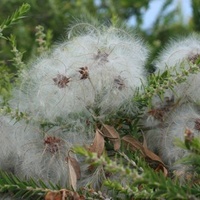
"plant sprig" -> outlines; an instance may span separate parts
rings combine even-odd
[[[144,164],[144,170],[139,172],[136,168],[132,169],[130,167],[122,165],[121,163],[117,163],[109,158],[104,156],[98,157],[97,154],[89,152],[85,149],[77,147],[74,151],[82,155],[86,156],[87,159],[93,162],[94,165],[97,166],[104,165],[106,171],[123,176],[123,178],[129,180],[129,184],[124,185],[120,182],[116,180],[111,180],[109,179],[105,180],[104,185],[109,189],[113,191],[116,196],[115,199],[121,199],[120,194],[125,196],[126,198],[130,198],[134,197],[134,199],[163,199],[161,198],[170,199],[188,199],[192,198],[197,199],[200,195],[198,191],[199,186],[194,184],[193,186],[184,185],[180,185],[179,183],[172,180],[170,178],[164,177],[162,173],[157,173]]]
[[[45,194],[46,194],[49,192],[56,192],[60,190],[61,188],[58,186],[51,183],[50,182],[48,186],[41,180],[40,180],[36,182],[35,180],[31,179],[28,181],[21,180],[16,176],[10,173],[7,173],[0,170],[0,192],[3,193],[10,192],[14,194],[14,197],[19,197],[23,199],[30,199],[34,197],[34,199],[44,199]]]
[[[146,87],[143,83],[142,90],[143,91],[145,91],[141,94],[136,94],[134,98],[134,101],[139,102],[137,103],[141,105],[141,107],[151,106],[151,100],[154,95],[159,95],[162,100],[164,92],[168,89],[171,89],[173,92],[173,88],[177,85],[183,83],[186,79],[186,78],[192,74],[196,74],[196,73],[200,72],[200,67],[196,64],[190,63],[188,69],[187,69],[182,66],[179,72],[175,70],[177,68],[173,67],[168,69],[162,73],[155,74],[151,74],[148,78],[148,84]],[[175,71],[175,75],[174,73]]]
[[[21,6],[10,16],[5,20],[4,20],[0,26],[0,38],[2,38],[6,39],[6,37],[4,37],[2,32],[6,29],[12,25],[17,21],[25,17],[24,14],[30,9],[30,5],[27,3],[23,3],[25,4],[21,4],[23,5]]]

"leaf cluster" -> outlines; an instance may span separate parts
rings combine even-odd
[[[17,198],[28,199],[43,199],[45,194],[50,191],[58,190],[60,189],[59,186],[56,186],[49,182],[49,183],[48,187],[42,180],[40,180],[36,182],[35,180],[31,179],[28,181],[23,181],[18,178],[12,174],[1,171],[0,172],[0,192],[3,193],[10,192],[13,196]]]
[[[136,168],[131,168],[131,163],[126,164],[126,165],[119,163],[116,161],[104,156],[102,157],[98,157],[97,154],[89,152],[82,148],[76,148],[75,151],[85,156],[89,160],[93,162],[93,165],[104,165],[106,170],[107,171],[116,174],[122,178],[120,179],[128,179],[130,184],[125,185],[121,182],[117,180],[107,179],[104,183],[107,188],[112,191],[112,195],[115,199],[119,199],[123,198],[130,199],[132,198],[137,199],[164,199],[162,198],[171,199],[198,199],[200,194],[199,193],[199,184],[194,184],[191,186],[185,185],[181,185],[177,182],[165,177],[162,173],[156,173],[146,165],[146,163],[140,161],[141,166]]]

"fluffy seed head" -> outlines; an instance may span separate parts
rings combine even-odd
[[[14,172],[17,161],[18,154],[17,153],[17,144],[18,146],[17,139],[15,133],[21,126],[20,123],[15,122],[15,120],[13,120],[8,116],[6,116],[0,115],[0,157],[0,168],[1,170],[10,171]]]
[[[157,69],[156,73],[160,72],[164,72],[164,71],[169,69],[171,73],[173,80],[173,76],[176,76],[176,72],[180,73],[183,69],[187,71],[191,65],[196,63],[197,60],[200,56],[200,36],[194,34],[188,37],[180,39],[177,41],[172,41],[161,53],[159,57],[155,63]],[[164,94],[164,98],[174,99],[174,104],[180,104],[188,102],[193,102],[199,105],[200,101],[200,95],[199,97],[200,89],[200,73],[195,74],[191,74],[189,72],[185,72],[189,74],[184,82],[178,84],[174,86],[173,91],[170,89],[166,90]],[[161,105],[162,108],[165,103],[158,96],[154,96],[152,101],[153,107],[157,107],[157,105]]]
[[[133,96],[135,89],[141,85],[141,80],[145,81],[145,72],[144,65],[147,55],[147,51],[143,43],[135,37],[129,35],[123,31],[112,27],[108,28],[104,27],[70,38],[70,40],[59,45],[53,50],[51,54],[38,59],[28,70],[24,71],[21,78],[22,82],[21,88],[17,91],[14,99],[11,104],[18,108],[35,114],[33,116],[39,116],[47,119],[51,121],[59,117],[66,117],[71,113],[79,112],[87,109],[98,110],[98,115],[104,115],[117,108],[125,101]]]
[[[183,150],[184,149],[177,147],[176,143],[174,142],[178,139],[182,141],[184,141],[185,137],[186,132],[189,137],[190,134],[188,133],[192,133],[194,137],[199,137],[200,133],[198,129],[199,127],[199,123],[198,125],[200,115],[199,114],[197,109],[189,105],[183,105],[174,112],[171,115],[169,120],[168,118],[168,126],[166,126],[165,130],[165,134],[163,134],[163,138],[161,143],[160,154],[163,160],[171,167],[173,166],[178,159],[180,159],[188,154],[187,151]]]
[[[161,53],[159,57],[155,63],[157,68],[157,70],[159,70],[162,72],[166,70],[167,68],[174,67],[176,66],[176,70],[178,70],[182,63],[184,63],[184,65],[188,65],[191,61],[193,64],[200,55],[200,37],[199,35],[191,34],[193,35],[183,38],[182,38],[176,41],[177,40],[172,40],[165,48]]]
[[[60,128],[56,127],[47,131],[43,132],[42,130],[37,128],[37,126],[33,125],[28,125],[25,131],[21,133],[18,137],[20,137],[22,141],[21,145],[18,150],[19,152],[20,161],[16,171],[17,175],[22,178],[36,177],[42,179],[46,182],[51,181],[55,183],[59,184],[63,186],[67,184],[68,178],[68,171],[67,166],[65,160],[67,153],[73,145],[69,139],[68,141],[67,133],[64,134]]]

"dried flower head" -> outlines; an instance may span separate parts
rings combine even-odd
[[[80,75],[81,73],[81,78],[79,79],[87,79],[89,76],[89,71],[87,66],[85,67],[81,67],[79,71]]]
[[[198,119],[200,117],[196,108],[191,106],[192,105],[181,105],[183,106],[177,108],[173,113],[171,113],[167,120],[164,124],[162,128],[158,127],[155,129],[162,135],[159,146],[159,154],[163,161],[168,165],[170,169],[180,169],[178,170],[184,169],[184,164],[177,164],[176,162],[180,159],[188,155],[189,153],[188,151],[183,149],[183,148],[178,147],[175,143],[177,139],[183,141],[191,141],[193,137],[199,135],[198,130],[195,129],[195,123],[194,119]],[[156,136],[155,135],[154,140],[156,140]],[[155,144],[148,144],[153,146]],[[151,130],[154,131],[156,130]]]
[[[194,128],[195,129],[199,131],[200,131],[200,118],[196,118],[198,119],[195,119],[195,123]]]
[[[120,75],[119,76],[114,78],[114,83],[117,89],[118,88],[119,90],[123,90],[121,89],[125,88],[125,84],[123,79],[122,79]]]
[[[193,55],[189,55],[188,60],[194,64],[196,64],[196,61],[200,58],[200,54],[195,54]]]
[[[67,184],[68,176],[68,171],[65,160],[66,154],[72,146],[73,144],[68,141],[66,136],[62,132],[62,130],[54,127],[44,134],[47,136],[43,136],[43,131],[39,129],[36,125],[27,125],[26,129],[22,129],[20,134],[17,134],[21,141],[21,145],[18,148],[19,156],[20,160],[17,168],[16,169],[16,173],[19,177],[23,178],[27,178],[32,177],[43,179],[44,182],[48,183],[48,181],[52,181],[63,186]],[[70,132],[69,135],[70,137]]]
[[[192,169],[189,167],[185,167],[185,165],[177,162],[183,157],[188,156],[189,152],[186,150],[177,146],[176,141],[179,140],[183,142],[187,145],[193,140],[193,138],[199,135],[199,121],[200,117],[197,108],[192,106],[189,104],[185,104],[175,108],[161,124],[158,125],[145,132],[145,137],[147,144],[148,148],[152,150],[158,154],[163,161],[169,168],[170,171],[176,171],[183,172],[183,176],[177,178],[183,178],[187,171]]]
[[[191,132],[193,131],[188,128],[185,129],[185,135],[184,133],[185,139],[185,143],[188,144],[186,143],[191,143],[191,142],[194,138],[194,132]]]
[[[164,121],[165,112],[167,112],[163,109],[150,109],[152,110],[148,111],[148,114],[152,116],[156,119],[160,121]]]
[[[94,56],[94,60],[96,60],[101,64],[103,65],[104,64],[110,61],[108,59],[109,54],[98,49],[97,55],[96,53]]]
[[[162,92],[164,92],[163,97],[171,99],[174,98],[174,105],[178,106],[184,103],[192,102],[196,104],[200,101],[200,95],[199,97],[200,89],[200,73],[192,74],[191,71],[191,67],[195,64],[199,57],[200,53],[200,39],[199,35],[192,34],[191,36],[180,39],[176,41],[172,41],[161,53],[155,64],[157,68],[156,73],[164,72],[166,70],[170,71],[172,80],[173,78],[175,83],[176,81],[176,85],[172,85],[173,89],[166,89]],[[160,97],[154,96],[152,103],[153,107],[155,107],[159,104],[164,104]],[[177,78],[178,76],[184,78],[184,80],[179,82]]]
[[[64,87],[68,86],[69,81],[70,83],[70,78],[68,78],[64,75],[60,74],[57,74],[57,77],[53,78],[53,80],[55,84],[56,85],[60,88],[66,88]]]
[[[45,138],[44,139],[45,150],[48,152],[53,153],[53,154],[58,152],[60,148],[61,144],[62,146],[63,141],[61,139],[54,136],[48,136]]]
[[[176,67],[177,72],[181,66],[181,65],[184,61],[184,65],[189,65],[188,60],[193,62],[194,61],[198,58],[198,55],[200,55],[200,39],[199,35],[193,34],[192,35],[188,37],[182,38],[176,41],[176,40],[171,41],[165,49],[161,52],[160,56],[156,62],[155,61],[157,69],[163,72],[163,71],[167,69],[168,68],[177,66]]]
[[[174,101],[174,95],[170,93],[171,95],[171,97],[168,96],[168,93],[166,93],[164,99],[162,100],[157,96],[153,97],[152,102],[152,107],[151,109],[147,108],[144,114],[144,117],[141,123],[146,127],[154,127],[160,125],[167,119],[171,112],[175,109],[176,105]]]

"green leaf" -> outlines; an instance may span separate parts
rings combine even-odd
[[[5,29],[17,22],[19,20],[25,17],[24,14],[30,9],[30,5],[27,3],[23,3],[25,4],[21,4],[23,5],[18,9],[9,17],[5,20],[4,20],[0,26],[0,29],[1,37],[3,37],[2,33],[4,29]]]

